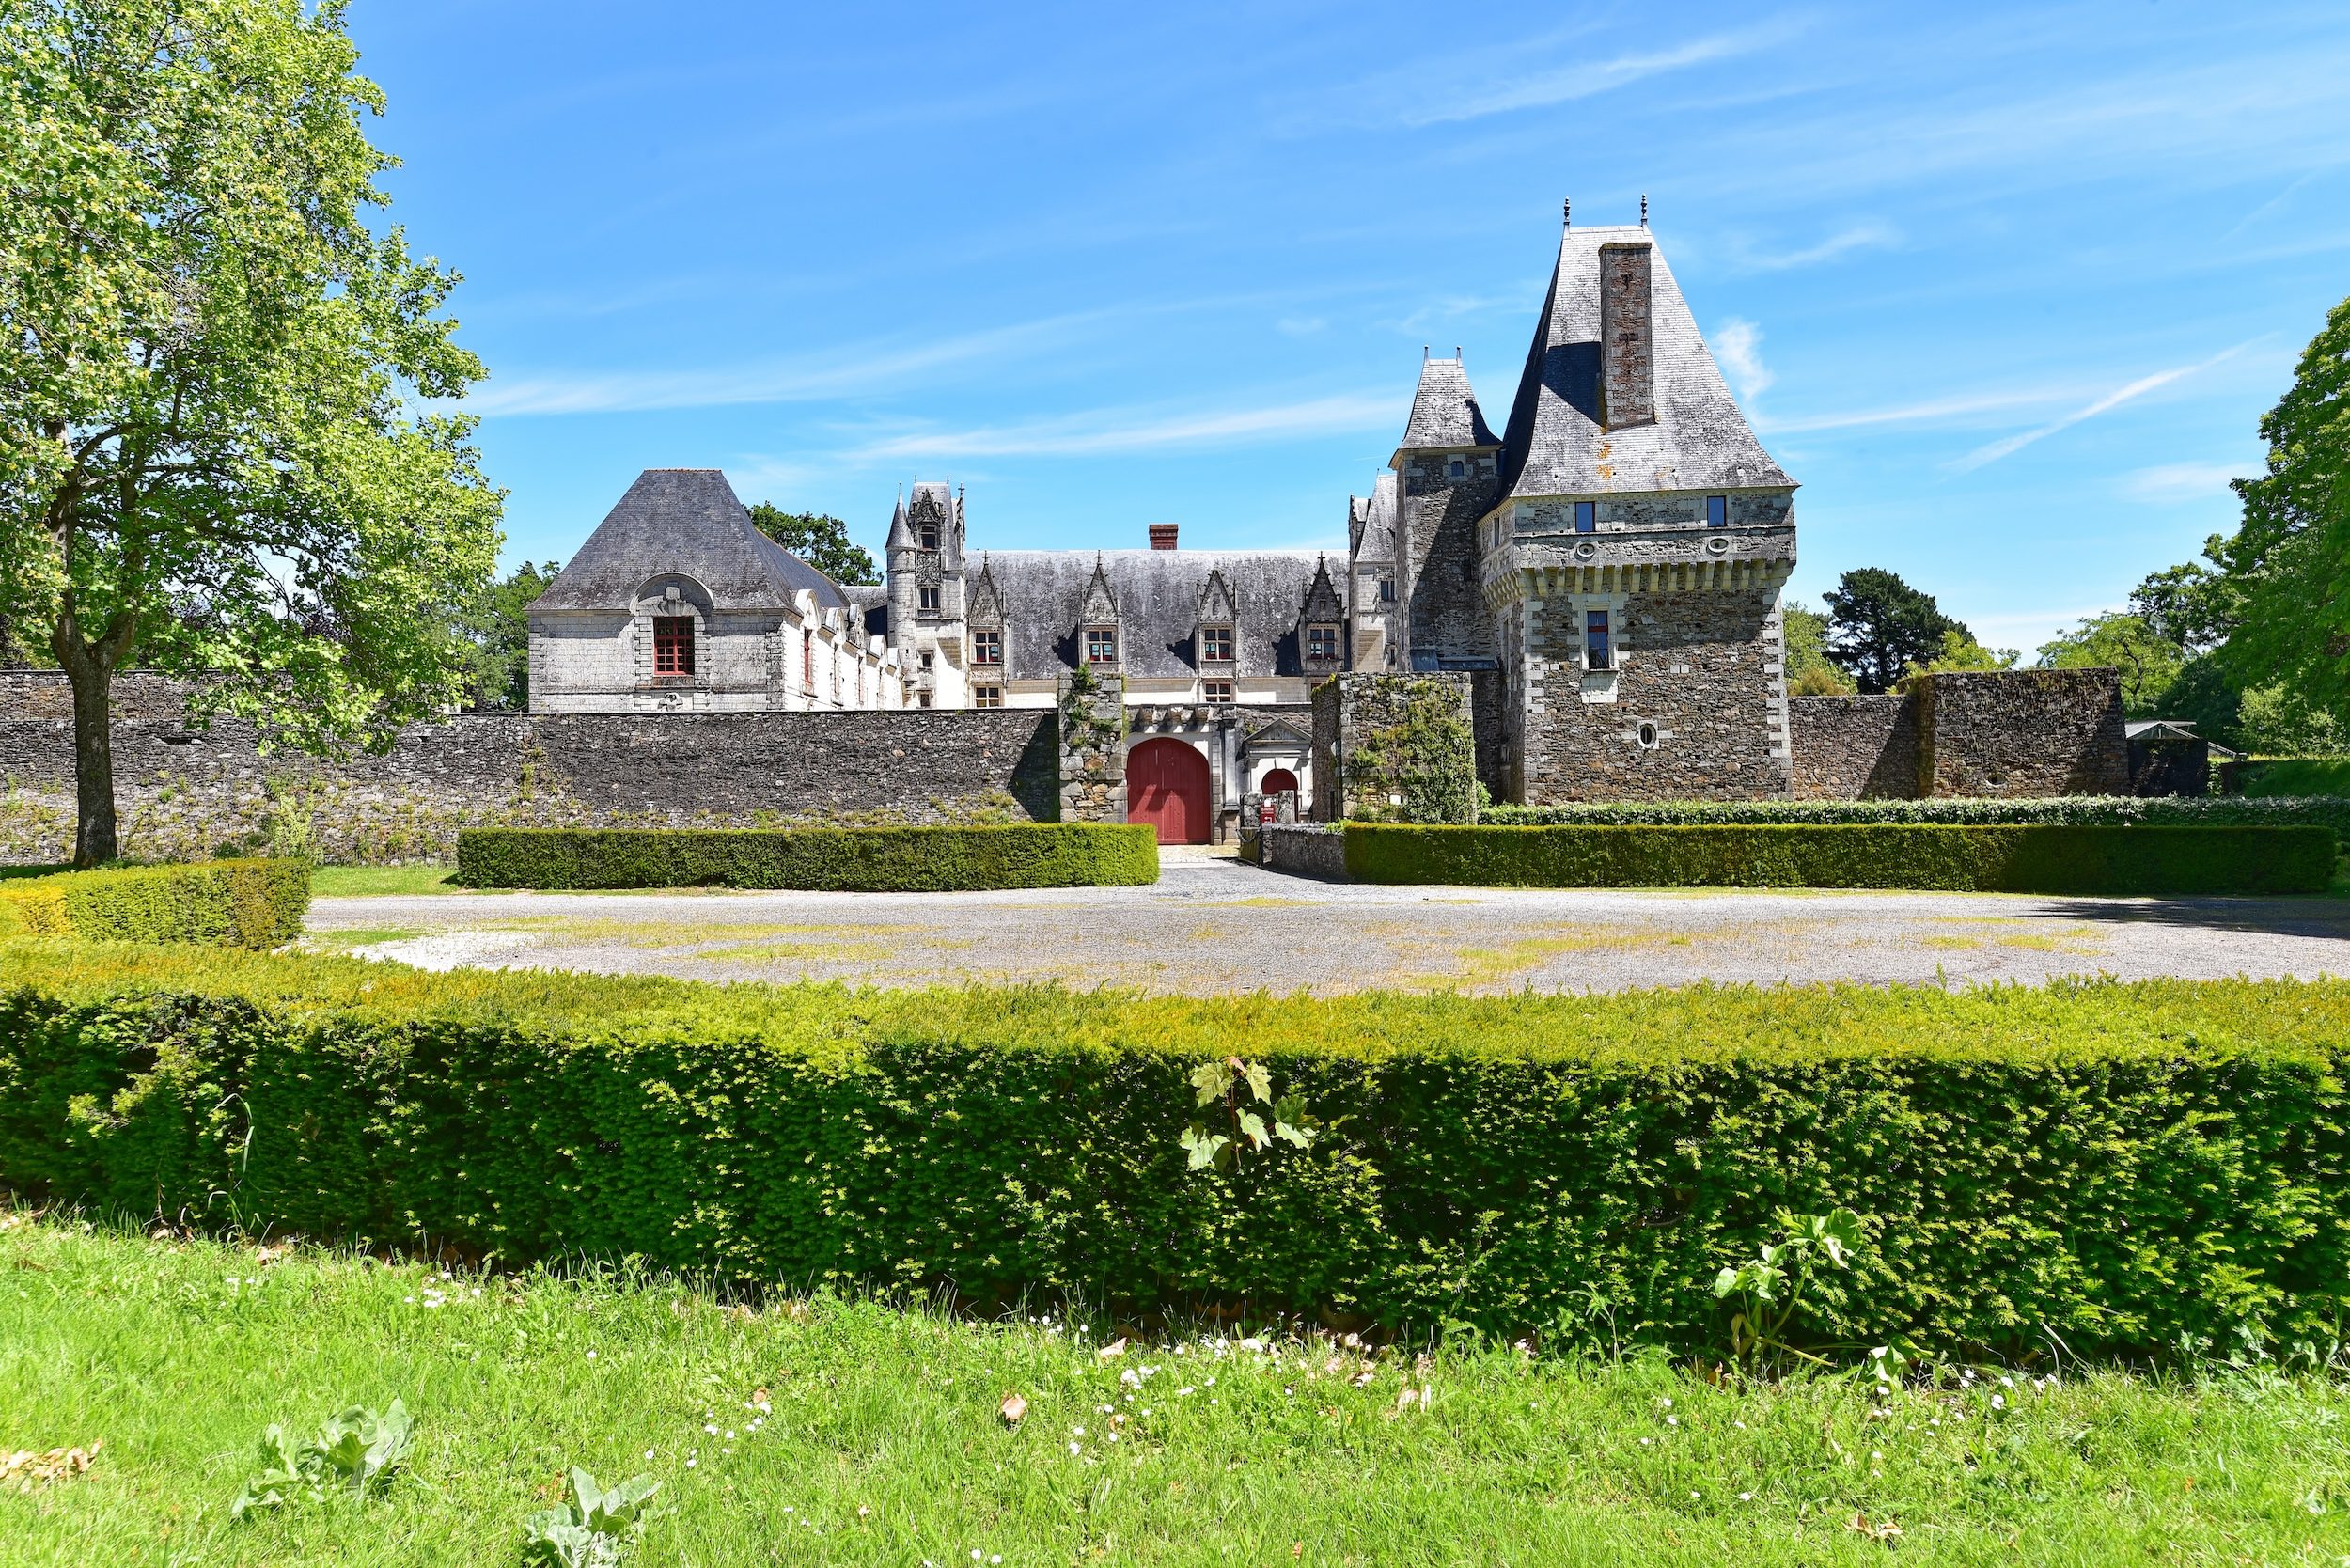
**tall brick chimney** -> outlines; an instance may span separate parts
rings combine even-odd
[[[1156,523],[1149,525],[1150,548],[1155,551],[1175,551],[1178,547],[1178,538],[1179,525],[1172,523]]]
[[[1600,249],[1601,424],[1610,430],[1655,423],[1653,337],[1651,305],[1651,244],[1645,242],[1603,244]]]

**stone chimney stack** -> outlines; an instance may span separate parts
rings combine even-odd
[[[1644,242],[1602,244],[1599,252],[1602,371],[1601,384],[1602,424],[1611,430],[1655,423],[1653,320],[1651,306],[1651,243]]]
[[[1155,523],[1149,525],[1150,548],[1155,551],[1175,551],[1178,547],[1179,525],[1172,523]]]

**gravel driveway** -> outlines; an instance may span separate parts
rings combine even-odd
[[[312,947],[440,968],[466,965],[658,973],[713,980],[822,979],[895,985],[1044,980],[1187,992],[1405,989],[1585,991],[1716,981],[2039,981],[2060,975],[2316,977],[2350,973],[2350,900],[2106,899],[1916,893],[1472,889],[1322,885],[1220,858],[1169,856],[1161,882],[1151,887],[904,895],[802,893],[464,894],[319,899],[307,920]]]

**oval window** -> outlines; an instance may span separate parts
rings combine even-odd
[[[1654,721],[1640,721],[1637,729],[1637,744],[1644,749],[1653,749],[1659,743],[1659,730]]]

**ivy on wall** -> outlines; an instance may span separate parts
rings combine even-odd
[[[1343,760],[1346,814],[1351,820],[1419,823],[1470,823],[1476,821],[1477,792],[1474,735],[1467,714],[1465,684],[1428,675],[1357,674],[1341,690],[1341,713],[1350,707],[1358,727]]]

